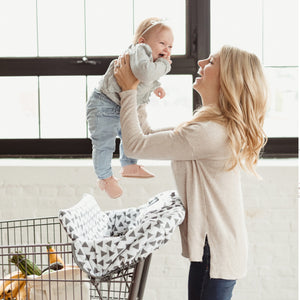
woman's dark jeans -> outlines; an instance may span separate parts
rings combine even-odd
[[[208,243],[206,238],[204,249],[203,260],[202,262],[191,262],[190,267],[189,273],[188,288],[188,300],[230,300],[232,296],[232,292],[235,284],[236,284],[236,280],[211,279],[209,275],[210,269],[210,251]]]

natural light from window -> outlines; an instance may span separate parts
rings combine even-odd
[[[131,43],[134,31],[140,21],[149,16],[163,17],[172,28],[175,35],[173,55],[186,55],[186,0],[163,1],[157,0],[113,0],[109,1],[91,0],[86,1],[56,0],[11,0],[0,2],[0,57],[51,57],[116,56],[122,53]],[[265,131],[269,137],[298,137],[297,115],[298,111],[298,5],[298,0],[286,0],[283,6],[280,1],[266,0],[211,0],[211,52],[217,51],[223,44],[231,44],[255,53],[262,61],[269,84],[270,96],[270,103],[265,124]],[[98,76],[50,76],[0,77],[0,138],[86,138],[88,134],[85,116],[85,103],[103,73]],[[192,74],[183,75],[166,75],[160,80],[166,91],[166,97],[160,101],[153,95],[148,106],[149,120],[154,128],[162,126],[174,126],[191,117],[193,105]],[[12,115],[17,122],[12,123]]]
[[[143,19],[152,16],[162,17],[172,29],[175,37],[172,55],[185,55],[186,25],[186,4],[184,0],[173,0],[171,5],[177,9],[170,9],[170,2],[157,0],[148,1],[120,0],[105,1],[93,0],[86,1],[56,0],[13,0],[0,2],[0,34],[1,40],[0,57],[29,57],[116,56],[123,53],[132,42],[134,30]],[[88,134],[85,113],[85,103],[102,76],[52,76],[30,77],[0,77],[0,92],[1,106],[6,108],[0,110],[0,138],[86,138]],[[166,92],[166,96],[162,101],[153,96],[148,106],[149,120],[153,128],[164,126],[174,126],[191,117],[192,113],[192,75],[168,75],[160,80]],[[10,121],[12,114],[21,126],[17,126]],[[179,86],[186,92],[182,93],[174,88]]]
[[[265,124],[265,131],[269,137],[298,137],[298,131],[297,119],[298,107],[298,14],[298,0],[286,0],[283,6],[281,1],[265,0],[246,0],[242,1],[230,0],[225,1],[221,0],[211,0],[211,51],[215,53],[223,44],[228,44],[236,46],[254,53],[260,58],[264,66],[266,76],[268,81],[270,94],[269,101],[269,108]]]

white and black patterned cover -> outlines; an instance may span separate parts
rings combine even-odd
[[[175,191],[167,191],[159,194],[152,198],[144,205],[137,208],[130,208],[121,210],[105,211],[101,210],[93,196],[85,194],[82,200],[72,207],[68,209],[63,209],[59,211],[59,218],[62,225],[73,242],[73,252],[75,261],[82,270],[86,272],[92,277],[97,278],[102,277],[114,271],[136,263],[142,259],[144,259],[155,250],[159,248],[169,240],[176,227],[182,223],[185,215],[185,211],[180,199]]]

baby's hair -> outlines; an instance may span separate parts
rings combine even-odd
[[[151,17],[146,19],[141,22],[136,30],[134,35],[133,42],[134,45],[137,44],[140,37],[147,37],[149,34],[153,29],[153,28],[157,29],[161,29],[165,28],[170,29],[170,27],[166,25],[164,19],[163,19],[156,17]]]

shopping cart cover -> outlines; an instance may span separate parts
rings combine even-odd
[[[159,194],[152,198],[145,204],[139,207],[119,210],[106,211],[102,211],[93,196],[86,194],[83,197],[76,205],[68,209],[60,209],[59,214],[60,222],[72,241],[74,259],[80,268],[92,277],[97,278],[105,276],[114,271],[134,264],[145,258],[155,250],[159,248],[169,240],[176,227],[182,223],[185,215],[185,210],[179,197],[175,191],[167,191]]]

